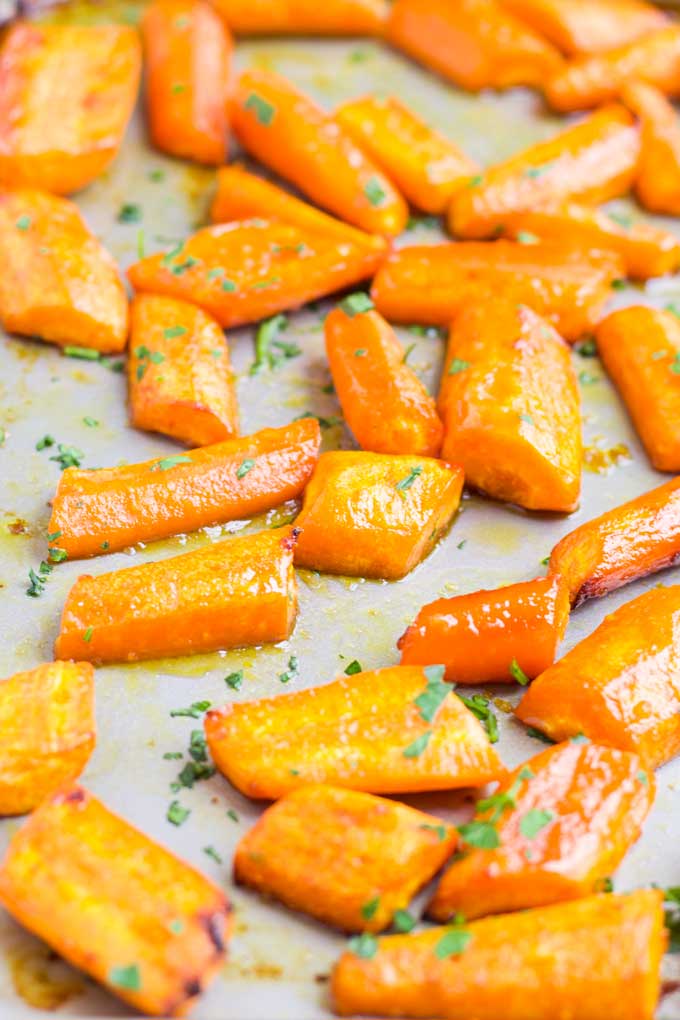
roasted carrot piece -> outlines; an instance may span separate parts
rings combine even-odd
[[[295,565],[327,573],[390,579],[402,578],[427,556],[449,525],[458,507],[463,483],[463,471],[457,465],[422,456],[377,454],[361,451],[330,451],[321,455],[305,491],[302,510],[295,522],[301,533],[295,555]]]
[[[478,165],[466,156],[455,144],[425,123],[395,97],[381,98],[367,96],[347,102],[336,110],[335,117],[341,128],[354,138],[357,144],[376,162],[413,206],[432,214],[440,214],[444,212],[455,193],[478,172]]]
[[[534,33],[529,26],[504,10],[493,0],[409,0],[394,0],[387,28],[387,38],[393,45],[463,88],[474,91],[486,88],[505,88],[520,84],[538,85],[562,63],[558,52],[542,37]]]
[[[454,197],[449,214],[449,225],[453,233],[464,238],[492,237],[505,227],[505,215],[538,209],[547,204],[560,204],[572,197],[587,203],[601,203],[629,191],[634,179],[640,148],[639,134],[630,114],[623,106],[612,104],[545,141],[538,143],[489,169],[469,186],[460,190]]]
[[[377,271],[371,291],[376,308],[390,321],[448,326],[466,300],[493,302],[499,293],[518,304],[527,304],[550,322],[566,340],[572,341],[592,330],[609,295],[612,281],[623,276],[623,262],[614,253],[585,252],[578,245],[549,243],[529,245],[507,241],[490,242],[463,242],[405,247],[389,256]]]
[[[535,31],[544,36],[568,56],[599,53],[633,42],[652,31],[660,29],[668,24],[668,17],[657,7],[642,0],[563,0],[501,0],[502,6],[522,20],[527,22]]]
[[[0,753],[0,815],[19,815],[33,810],[51,793],[64,784],[75,780],[83,770],[95,746],[94,689],[94,672],[90,663],[52,662],[26,672],[18,673],[0,682],[0,727],[4,736]]]
[[[624,87],[621,98],[639,119],[641,126],[641,151],[635,181],[635,192],[641,204],[650,211],[663,214],[680,215],[680,129],[675,108],[657,88],[643,82],[632,82]]]
[[[218,10],[232,30],[238,35],[277,35],[286,34],[343,36],[348,35],[382,35],[389,10],[386,0],[329,0],[324,5],[312,0],[211,0],[214,7]]]
[[[579,58],[568,63],[545,82],[544,91],[549,103],[559,111],[571,111],[596,107],[620,96],[623,87],[630,82],[639,79],[657,87],[664,93],[672,96],[680,93],[680,26],[672,24],[630,43],[604,53]]]
[[[583,524],[562,538],[553,549],[550,558],[550,571],[561,575],[569,591],[572,605],[578,605],[590,598],[603,596],[632,581],[673,565],[680,556],[680,478],[676,478]]]
[[[116,156],[136,100],[141,67],[141,51],[137,34],[132,28],[119,25],[55,25],[17,22],[9,30],[0,49],[0,186],[34,187],[60,194],[69,194],[84,187],[99,176]]]
[[[481,786],[501,776],[505,771],[480,722],[442,680],[442,668],[395,666],[342,678],[328,684],[272,698],[232,704],[206,714],[205,731],[214,763],[233,785],[249,798],[274,800],[310,783],[324,783],[361,791],[387,794]]]
[[[266,810],[252,830],[238,844],[234,860],[235,880],[343,930],[378,932],[389,926],[396,913],[405,911],[415,893],[433,877],[453,852],[457,841],[456,830],[437,818],[400,803],[351,790],[313,784],[293,791]]]
[[[465,843],[467,833],[472,847],[448,867],[428,907],[428,915],[443,923],[461,913],[468,919],[576,899],[602,891],[603,882],[613,873],[638,837],[643,823],[652,806],[655,793],[655,776],[642,769],[637,755],[580,741],[569,741],[547,749],[530,760],[504,780],[494,795],[479,802],[473,823],[460,829]]]
[[[443,427],[436,410],[435,403],[416,374],[404,361],[404,350],[391,327],[372,307],[363,294],[348,298],[325,319],[326,349],[334,386],[348,425],[362,449],[380,453],[409,454],[436,457],[439,453],[443,436]]]
[[[0,254],[4,267],[0,279],[0,318],[7,331],[34,337],[62,346],[72,345],[90,348],[106,353],[117,353],[125,348],[128,325],[128,308],[127,299],[113,259],[87,227],[77,207],[67,199],[29,189],[0,192]]]
[[[415,934],[379,938],[374,953],[359,955],[349,950],[342,955],[331,976],[331,992],[335,1011],[344,1016],[375,1015],[406,1018],[437,1017],[456,1020],[548,1020],[578,1016],[580,1020],[653,1020],[661,988],[660,965],[668,941],[663,916],[663,893],[658,890],[641,890],[625,895],[600,895],[514,914],[486,918],[465,926],[431,929]]]
[[[297,609],[297,588],[293,565],[293,549],[297,533],[288,527],[230,539],[186,554],[94,577],[83,574],[69,591],[55,647],[59,657],[83,659],[94,662],[120,662],[198,653],[285,640],[293,630]]]
[[[114,814],[84,788],[73,784],[50,797],[11,840],[0,870],[0,902],[18,922],[135,1009],[153,1016],[184,1016],[221,967],[230,930],[230,906],[223,892],[197,871]]]
[[[259,514],[300,496],[316,465],[321,440],[317,419],[305,418],[287,425],[173,456],[121,467],[89,471],[70,468],[62,472],[53,504],[49,529],[51,547],[63,551],[71,560],[124,549],[139,542],[152,541]]]
[[[656,768],[680,752],[680,690],[675,663],[680,652],[680,636],[677,625],[680,608],[680,585],[667,588],[655,588],[627,603],[605,618],[597,629],[536,679],[516,710],[517,716],[524,722],[541,730],[557,741],[581,733],[601,744],[638,753],[646,768]]]
[[[393,235],[400,234],[407,224],[408,209],[405,201],[382,172],[328,114],[281,76],[266,71],[248,70],[239,77],[230,107],[230,116],[233,129],[243,147],[258,160],[295,185],[310,199],[339,217],[370,233]]]
[[[201,0],[155,0],[145,10],[141,25],[145,56],[147,114],[151,138],[156,148],[171,155],[208,164],[220,164],[226,159],[228,127],[226,103],[232,43],[225,25],[210,4]]]
[[[217,443],[238,434],[238,406],[228,348],[222,329],[213,318],[196,306],[181,300],[150,294],[140,294],[133,301],[131,320],[131,355],[128,361],[128,377],[131,423],[138,428],[160,432],[195,446]]]
[[[167,253],[148,256],[130,267],[127,274],[136,291],[156,293],[191,301],[209,313],[225,328],[254,322],[354,285],[372,276],[384,258],[384,251],[371,244],[360,244],[279,222],[252,220],[203,228],[187,240],[182,247]]]
[[[550,576],[489,591],[483,590],[451,598],[441,598],[423,607],[398,642],[402,665],[445,664],[447,680],[464,684],[524,682],[523,675],[532,679],[553,663],[557,649],[566,629],[569,612],[568,593],[558,577]]]
[[[500,297],[489,303],[470,302],[460,312],[452,325],[438,404],[445,428],[443,458],[462,465],[467,483],[497,499],[515,503],[531,510],[573,511],[577,507],[580,493],[582,456],[580,396],[568,346],[547,322],[527,307]]]

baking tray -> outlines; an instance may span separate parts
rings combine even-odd
[[[192,813],[179,829],[165,817],[179,763],[162,759],[165,752],[185,750],[196,720],[170,717],[170,710],[207,698],[213,705],[271,695],[331,681],[354,658],[367,670],[398,662],[395,642],[422,604],[434,598],[525,580],[545,572],[541,562],[560,537],[584,521],[661,483],[665,477],[651,469],[620,403],[597,360],[573,354],[583,387],[586,465],[581,509],[569,517],[533,514],[468,495],[451,530],[425,562],[403,581],[392,583],[326,577],[300,570],[300,614],[292,639],[277,646],[101,668],[96,679],[98,744],[82,780],[104,803],[227,888],[236,908],[236,930],[227,964],[192,1014],[197,1020],[321,1020],[330,1016],[327,977],[346,940],[340,935],[231,885],[230,867],[234,846],[263,809],[239,795],[219,774],[177,797]],[[26,597],[28,572],[44,555],[50,501],[59,477],[59,466],[35,444],[46,433],[85,452],[84,466],[108,466],[176,452],[175,443],[128,428],[125,378],[104,365],[65,358],[52,346],[22,339],[5,339],[1,349],[0,424],[7,432],[0,460],[0,677],[50,659],[65,595],[80,572],[100,573],[197,548],[231,533],[254,531],[291,518],[296,508],[292,504],[252,521],[234,523],[90,561],[59,564],[38,600]],[[554,132],[564,121],[547,115],[538,96],[523,90],[472,97],[456,90],[374,41],[261,40],[238,43],[236,67],[252,65],[282,72],[327,107],[365,92],[394,93],[486,165]],[[141,238],[147,253],[168,248],[204,222],[215,173],[165,158],[149,148],[139,113],[112,168],[76,199],[87,220],[124,268],[136,259]],[[323,391],[330,379],[324,354],[322,316],[326,305],[291,316],[287,336],[304,351],[274,374],[248,374],[254,355],[252,329],[229,331],[244,433],[285,423],[308,410],[330,421],[340,413],[335,398]],[[56,1010],[62,1017],[131,1017],[130,1010],[67,966],[0,912],[0,1018],[26,1018]],[[663,886],[680,884],[680,813],[672,808],[680,778],[680,759],[660,769],[657,800],[642,837],[615,877],[618,891],[654,882]],[[594,629],[606,614],[655,584],[680,582],[680,567],[629,586],[577,610],[570,621],[564,651]],[[501,758],[511,767],[542,749],[507,712],[520,696],[516,687],[485,687],[498,701]],[[434,392],[445,350],[442,339],[399,330],[405,344],[415,344],[409,361]],[[667,278],[612,294],[612,307],[638,302],[662,306],[680,300],[680,278]],[[61,9],[51,17],[61,21],[138,20],[140,5],[104,2]],[[406,797],[414,804],[457,821],[471,812],[469,793]],[[436,226],[426,220],[413,224],[399,243],[425,243],[441,239]],[[324,448],[352,447],[352,439],[341,424],[324,429]],[[123,203],[140,204],[143,222],[123,225],[115,219]],[[279,680],[292,653],[298,657],[299,674],[284,688]],[[680,1000],[668,997],[658,1013],[663,1020],[680,1018]],[[0,853],[22,821],[0,822]],[[242,668],[245,679],[240,691],[229,690],[223,677]],[[222,865],[205,854],[207,846],[217,849]],[[613,204],[623,212],[633,208],[625,200]],[[99,420],[97,428],[84,425],[84,416]]]

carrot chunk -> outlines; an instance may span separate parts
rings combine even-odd
[[[443,669],[398,666],[344,677],[329,684],[281,696],[228,705],[208,713],[204,722],[207,740],[215,765],[237,789],[252,799],[275,799],[312,783],[326,783],[355,790],[384,794],[417,792],[483,785],[506,772],[479,721],[442,680]]]
[[[570,741],[542,751],[505,779],[493,796],[479,802],[473,823],[460,828],[464,843],[469,837],[471,848],[448,867],[427,910],[430,916],[443,923],[461,912],[467,919],[581,898],[603,890],[602,884],[615,870],[639,836],[644,821],[653,804],[655,792],[654,774],[641,769],[638,755],[582,742]]]
[[[400,803],[351,790],[315,784],[292,791],[268,809],[236,848],[234,867],[235,880],[343,930],[377,932],[389,926],[396,914],[403,914],[415,893],[433,877],[455,849],[457,838],[455,829],[437,818]]]
[[[17,22],[9,30],[0,49],[0,186],[34,187],[60,194],[69,194],[82,188],[101,175],[117,154],[136,100],[141,68],[141,51],[137,34],[132,28],[119,25],[57,25]]]
[[[661,988],[660,964],[667,942],[663,916],[663,892],[656,890],[641,890],[622,896],[600,895],[514,914],[485,918],[464,927],[435,928],[412,935],[387,936],[378,940],[374,952],[360,955],[346,950],[336,965],[330,982],[335,1011],[344,1016],[374,1015],[405,1018],[441,1017],[450,1020],[555,1020],[572,1016],[584,1020],[653,1020]]]
[[[640,150],[640,136],[629,113],[623,106],[611,104],[582,121],[488,169],[468,187],[459,190],[453,199],[449,216],[449,225],[453,233],[464,238],[492,237],[505,227],[505,219],[508,214],[531,211],[549,204],[560,204],[572,197],[587,203],[600,203],[626,193],[632,186]]]
[[[544,36],[568,56],[601,53],[635,41],[643,36],[668,24],[668,17],[653,4],[638,0],[559,0],[501,0],[503,7],[531,26],[535,31]]]
[[[86,226],[77,207],[71,201],[46,193],[28,189],[0,192],[0,254],[4,266],[0,279],[0,318],[7,331],[34,337],[62,346],[74,345],[116,354],[125,348],[128,328],[128,303],[115,263],[109,254]]]
[[[220,164],[226,159],[228,127],[226,103],[232,45],[227,29],[211,5],[200,0],[155,0],[145,10],[141,25],[145,56],[147,114],[152,142],[157,148],[171,155],[207,164]]]
[[[85,789],[75,785],[64,788],[42,804],[22,829],[13,836],[0,870],[0,901],[14,919],[43,940],[61,956],[99,982],[132,1007],[152,1016],[177,1017],[185,1015],[222,965],[230,927],[230,906],[223,892],[207,878],[111,812]]]
[[[478,165],[466,156],[457,146],[424,122],[395,97],[380,99],[371,95],[345,103],[336,110],[335,117],[341,128],[354,138],[357,144],[376,162],[413,206],[432,214],[440,214],[444,212],[455,193],[469,181],[470,177],[478,173]]]
[[[18,673],[0,682],[0,727],[3,737],[0,753],[0,815],[17,815],[31,811],[56,789],[80,776],[95,746],[94,690],[94,672],[90,663],[52,662],[26,672]]]
[[[62,473],[53,503],[49,531],[52,548],[63,550],[72,560],[120,550],[140,542],[149,542],[262,513],[301,495],[317,461],[321,439],[317,420],[307,418],[284,426],[180,454],[131,465],[88,471],[70,468]]]
[[[348,425],[362,449],[378,453],[409,454],[436,457],[440,451],[443,434],[443,427],[436,410],[435,403],[416,374],[404,361],[405,352],[390,325],[374,310],[361,311],[356,305],[361,295],[349,298],[325,319],[326,349],[335,389]]]
[[[314,0],[210,0],[236,34],[251,35],[277,35],[286,34],[343,36],[348,35],[382,35],[389,8],[385,0],[328,0],[323,5]]]
[[[367,232],[388,235],[400,234],[406,227],[409,212],[406,203],[384,174],[327,113],[284,78],[271,72],[251,70],[240,75],[230,107],[232,127],[244,149],[265,165],[296,186],[312,201]]]
[[[493,0],[409,0],[394,0],[387,29],[387,38],[396,47],[458,85],[472,91],[488,88],[506,88],[516,85],[538,85],[562,63],[559,54],[545,39],[533,32],[529,26],[504,10]]]
[[[656,588],[625,604],[607,617],[597,629],[536,679],[516,710],[517,716],[524,722],[541,730],[557,741],[581,733],[599,743],[638,753],[646,768],[655,768],[674,757],[680,750],[680,688],[675,663],[680,652],[680,634],[676,625],[680,608],[680,586]]]
[[[82,574],[68,594],[55,647],[59,658],[79,658],[95,662],[119,662],[191,654],[285,640],[293,630],[297,609],[297,589],[292,560],[296,533],[289,527],[226,540],[190,553],[94,577]]]
[[[553,663],[557,649],[566,629],[569,611],[568,593],[558,577],[550,576],[489,591],[483,590],[451,598],[441,598],[423,607],[398,643],[402,665],[445,664],[447,680],[465,684],[525,682],[524,677],[533,678]]]
[[[448,527],[458,507],[463,483],[463,469],[444,461],[410,455],[399,456],[350,451],[331,451],[321,455],[304,495],[303,508],[295,524],[302,530],[295,554],[295,565],[327,573],[390,579],[402,578],[425,558]]]
[[[680,129],[675,108],[657,88],[643,82],[631,82],[622,90],[622,99],[641,122],[641,150],[635,182],[635,192],[641,204],[650,211],[662,214],[680,215]]]
[[[582,455],[580,396],[569,349],[557,332],[529,308],[498,298],[491,304],[468,303],[452,324],[438,407],[445,423],[443,458],[462,465],[467,483],[497,499],[512,502],[531,510],[573,511],[579,503]]]

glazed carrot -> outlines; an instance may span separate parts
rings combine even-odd
[[[544,36],[564,53],[569,56],[604,52],[635,41],[643,36],[668,24],[668,18],[658,7],[641,0],[562,0],[501,0],[503,7],[530,25],[535,31]]]
[[[478,172],[478,165],[471,160],[453,143],[425,123],[395,97],[380,99],[373,95],[348,102],[338,108],[335,114],[336,121],[381,168],[413,206],[432,214],[440,214],[444,212],[454,194]]]
[[[597,629],[536,679],[516,710],[517,717],[558,741],[581,733],[599,743],[638,753],[646,768],[655,768],[674,757],[680,750],[680,691],[675,663],[680,652],[680,636],[677,625],[680,602],[680,585],[667,588],[657,587],[627,603],[605,618]]]
[[[238,434],[238,406],[228,347],[222,330],[215,320],[196,306],[180,300],[149,294],[140,294],[132,303],[130,353],[128,363],[128,377],[131,423],[138,428],[163,433],[195,446],[217,443]]]
[[[653,466],[660,471],[680,472],[680,320],[672,312],[641,306],[632,306],[611,314],[598,325],[596,334],[598,351],[606,369],[625,403]]]
[[[347,949],[336,965],[330,980],[334,1010],[341,1015],[428,1018],[433,1016],[452,1020],[553,1020],[577,1016],[581,1020],[653,1020],[661,988],[660,965],[668,941],[663,918],[663,892],[656,890],[640,890],[623,896],[601,895],[514,914],[487,918],[463,927],[435,928],[415,934],[379,938],[374,953],[359,955]]]
[[[643,206],[652,212],[680,215],[680,129],[675,108],[656,87],[641,82],[632,82],[624,87],[621,98],[639,119],[641,124],[641,150],[635,182],[636,195]]]
[[[552,663],[568,622],[569,607],[568,594],[558,577],[550,576],[489,591],[477,591],[461,596],[439,599],[424,606],[398,642],[402,665],[445,664],[447,680],[465,684],[477,684],[485,682],[508,683],[535,677]]]
[[[94,577],[82,574],[68,594],[55,647],[58,657],[83,659],[94,662],[120,662],[198,653],[285,640],[293,630],[297,609],[297,587],[292,563],[296,532],[288,527],[225,540],[186,554]]]
[[[351,790],[313,784],[293,791],[266,810],[252,830],[238,844],[234,860],[235,880],[342,930],[378,932],[389,926],[397,912],[404,912],[417,891],[432,879],[454,850],[457,841],[456,830],[437,818],[400,803]]]
[[[459,313],[452,326],[439,398],[439,409],[445,424],[443,458],[462,465],[467,483],[497,499],[519,504],[527,509],[571,512],[577,507],[580,493],[582,454],[580,396],[568,346],[547,322],[527,307],[500,297],[488,304],[469,302]]]
[[[245,150],[284,179],[294,184],[312,201],[366,232],[389,235],[397,235],[407,226],[408,210],[405,201],[382,172],[327,113],[284,78],[271,72],[252,70],[240,74],[230,106],[230,116],[233,129]]]
[[[250,798],[274,800],[310,783],[325,783],[360,791],[388,794],[480,786],[501,776],[505,771],[480,722],[442,681],[442,668],[395,666],[342,678],[330,684],[272,698],[231,704],[206,714],[205,731],[214,764],[238,790]]]
[[[655,793],[655,776],[642,769],[637,755],[587,743],[570,741],[547,749],[530,760],[504,780],[493,796],[479,802],[473,823],[460,829],[462,837],[471,841],[471,848],[448,867],[428,907],[428,915],[442,923],[462,913],[468,919],[576,899],[602,891],[603,882],[612,874],[640,835],[641,827],[652,806]]]
[[[314,0],[210,0],[235,33],[246,35],[277,35],[286,34],[343,36],[348,35],[381,35],[386,21],[388,6],[385,0],[333,0],[320,4]]]
[[[562,576],[568,588],[572,605],[578,605],[590,598],[603,596],[632,581],[673,565],[680,556],[680,478],[676,478],[583,524],[562,538],[552,550],[549,570]]]
[[[208,164],[220,164],[226,159],[228,126],[226,106],[229,71],[232,46],[228,31],[218,15],[210,5],[202,0],[155,0],[145,10],[141,25],[145,56],[147,114],[151,139],[156,148],[171,155]]]
[[[135,290],[167,295],[194,302],[209,313],[225,328],[255,322],[353,285],[372,276],[384,257],[384,252],[372,244],[360,244],[303,230],[296,226],[260,219],[213,226],[200,230],[179,247],[168,253],[148,256],[130,267],[127,274]]]
[[[394,0],[387,28],[387,38],[393,45],[463,88],[474,91],[486,88],[505,88],[516,85],[540,85],[546,76],[559,67],[561,62],[558,52],[542,37],[534,33],[529,26],[501,8],[494,0],[429,0]]]
[[[72,559],[93,556],[122,549],[140,542],[147,542],[262,513],[300,496],[315,467],[321,440],[317,419],[305,418],[277,429],[265,429],[256,433],[180,454],[122,467],[89,471],[70,468],[62,473],[53,503],[49,529],[51,547]]]
[[[544,91],[549,103],[557,110],[570,111],[595,107],[618,97],[626,84],[637,79],[654,85],[666,94],[671,96],[680,94],[680,26],[672,24],[630,43],[601,54],[579,58],[567,64],[545,82]]]
[[[443,434],[443,427],[436,410],[435,403],[416,374],[404,361],[405,352],[391,327],[372,307],[368,298],[361,304],[362,294],[348,298],[325,319],[326,350],[334,386],[347,423],[362,449],[379,453],[410,454],[432,457],[439,455]]]
[[[141,68],[141,50],[135,29],[120,25],[57,25],[17,22],[9,30],[0,49],[0,186],[34,187],[60,194],[69,194],[84,187],[99,176],[116,156],[135,103]]]
[[[526,304],[548,320],[566,340],[575,340],[593,328],[609,295],[612,281],[623,276],[623,263],[614,253],[586,252],[570,243],[529,245],[507,241],[454,243],[405,247],[389,256],[378,270],[371,291],[375,306],[389,321],[448,326],[466,300],[493,301],[500,292],[517,304]]]
[[[423,456],[382,454],[351,451],[330,451],[321,455],[305,490],[302,510],[295,523],[302,531],[295,555],[295,565],[326,573],[393,579],[404,577],[429,554],[450,523],[458,507],[463,483],[463,472],[457,465]]]
[[[113,259],[88,229],[75,205],[71,201],[42,192],[28,189],[0,192],[0,255],[4,267],[0,279],[0,318],[7,331],[39,338],[61,346],[81,346],[107,353],[118,353],[125,348],[128,325],[127,299]]]
[[[33,810],[51,793],[64,784],[75,780],[83,770],[95,746],[94,689],[94,671],[89,663],[51,662],[0,681],[0,726],[4,735],[0,752],[0,815],[19,815]]]
[[[587,203],[601,203],[629,191],[634,179],[640,148],[639,134],[628,111],[620,105],[610,105],[545,141],[538,143],[489,169],[469,186],[460,190],[454,197],[449,216],[449,227],[456,236],[468,238],[492,237],[504,228],[507,214],[532,211],[547,204],[560,204],[572,197]]]
[[[114,814],[82,787],[69,785],[43,803],[21,830],[14,835],[0,870],[0,902],[16,920],[61,955],[134,1008],[149,1015],[171,1017],[184,1016],[224,963],[226,941],[230,933],[230,906],[223,892],[197,871]]]

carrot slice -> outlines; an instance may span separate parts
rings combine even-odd
[[[291,792],[265,811],[253,829],[238,844],[234,860],[235,880],[342,930],[377,932],[386,928],[397,914],[403,914],[415,893],[433,877],[455,849],[457,838],[455,829],[437,818],[400,803],[351,790],[313,784]]]
[[[558,577],[550,576],[489,591],[483,590],[451,598],[441,598],[424,606],[398,642],[402,665],[445,664],[447,680],[465,684],[525,682],[525,677],[534,678],[552,663],[568,622],[569,606],[568,593]]]
[[[405,201],[382,172],[326,112],[284,78],[271,72],[251,70],[240,75],[230,107],[232,127],[243,147],[258,160],[295,185],[310,199],[341,218],[370,233],[396,235],[406,228],[408,209]]]
[[[367,792],[390,794],[480,786],[501,776],[505,771],[480,722],[441,680],[443,669],[398,666],[344,677],[329,684],[277,697],[230,705],[209,712],[204,720],[207,740],[215,765],[239,791],[252,798],[273,800],[310,783],[324,783]]]
[[[295,524],[302,530],[295,556],[296,565],[327,573],[394,579],[403,577],[428,555],[449,525],[458,507],[463,483],[463,470],[459,467],[434,458],[349,451],[331,451],[321,455],[304,495],[303,508]]]
[[[641,122],[641,150],[635,182],[635,192],[641,204],[647,209],[656,213],[676,215],[680,214],[680,129],[675,108],[657,88],[643,82],[632,82],[624,87],[621,98]]]
[[[599,53],[633,42],[652,31],[662,28],[668,24],[668,17],[653,4],[638,0],[543,0],[501,0],[502,6],[516,16],[525,21],[537,32],[544,36],[568,56]]]
[[[680,607],[680,590],[679,586],[656,588],[625,604],[607,617],[597,629],[536,679],[516,710],[517,717],[558,741],[581,733],[599,743],[637,753],[647,768],[656,768],[680,752],[680,690],[675,663],[680,652],[680,635],[676,624]]]
[[[389,8],[385,0],[333,0],[320,4],[314,0],[210,0],[235,33],[246,35],[273,35],[290,34],[332,36],[379,35],[383,32]]]
[[[57,25],[17,22],[9,29],[0,51],[0,186],[34,187],[60,194],[69,194],[82,188],[101,175],[117,154],[135,103],[141,70],[141,50],[136,30],[122,25]]]
[[[472,847],[448,867],[428,907],[428,915],[439,921],[447,921],[461,912],[467,919],[576,899],[598,892],[638,838],[655,796],[654,774],[641,769],[638,755],[578,741],[559,744],[530,759],[503,781],[492,797],[479,802],[473,823],[460,829],[464,840],[469,837]]]
[[[374,310],[361,311],[371,303],[357,304],[359,296],[349,298],[325,319],[326,349],[334,385],[347,423],[362,449],[379,453],[410,454],[434,457],[439,453],[443,436],[443,427],[436,410],[435,403],[416,374],[405,362],[405,352],[390,325]]]
[[[119,550],[140,542],[148,542],[259,514],[300,496],[313,471],[320,445],[320,432],[317,420],[307,418],[279,428],[262,430],[254,434],[181,454],[131,465],[92,471],[68,469],[62,473],[53,504],[49,530],[51,548],[64,551],[70,559],[81,558]]]
[[[68,786],[43,803],[22,829],[13,836],[0,870],[0,901],[15,920],[132,1007],[152,1016],[183,1017],[224,963],[226,941],[231,928],[229,904],[223,892],[200,873],[118,817],[81,786]]]

